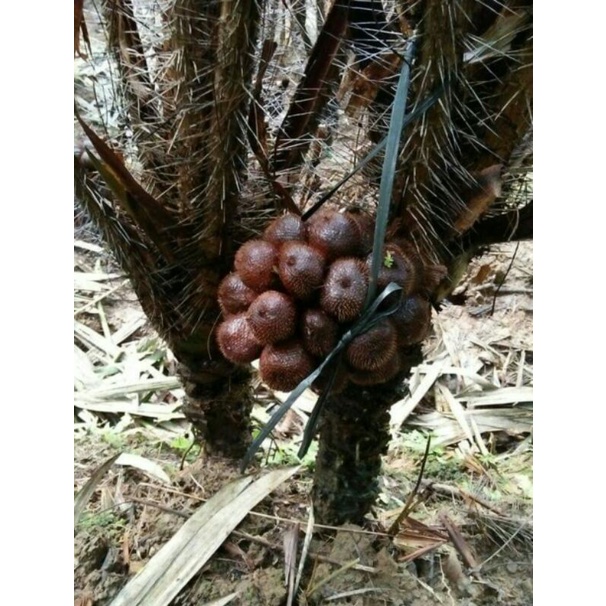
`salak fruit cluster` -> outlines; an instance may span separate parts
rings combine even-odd
[[[297,215],[287,214],[273,221],[266,229],[262,238],[246,242],[235,254],[235,271],[224,278],[219,287],[218,298],[224,319],[217,329],[217,341],[223,355],[233,363],[246,364],[258,358],[261,377],[273,390],[290,391],[316,368],[360,316],[366,301],[374,225],[367,215],[321,210],[304,223]],[[427,287],[428,277],[436,274],[434,267],[426,267],[411,247],[402,242],[390,242],[385,245],[378,283],[378,293],[392,280],[403,288],[403,297],[397,311],[371,329],[353,339],[344,352],[339,376],[341,384],[375,385],[391,379],[401,370],[408,368],[406,350],[425,338],[429,330],[431,313]]]

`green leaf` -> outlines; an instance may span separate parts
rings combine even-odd
[[[405,121],[405,115],[410,77],[410,65],[414,54],[415,44],[414,38],[408,44],[401,70],[391,115],[381,178],[377,216],[373,245],[373,250],[369,282],[369,287],[365,307],[369,307],[376,296],[378,276],[383,259],[383,251],[391,200],[400,142]]]

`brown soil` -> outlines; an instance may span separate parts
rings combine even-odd
[[[457,522],[478,563],[492,557],[476,574],[465,568],[456,550],[449,543],[411,561],[406,561],[411,549],[386,536],[382,524],[370,521],[365,529],[348,525],[335,531],[318,529],[312,542],[297,604],[406,605],[454,604],[462,606],[504,604],[511,606],[532,604],[532,564],[531,545],[526,534],[520,533],[504,546],[504,535],[510,539],[516,529],[496,527],[496,517],[472,507],[468,509],[453,504],[449,498],[433,496],[414,517],[447,511]],[[163,465],[171,474],[172,486],[166,487],[131,469],[121,469],[110,473],[97,491],[88,515],[79,526],[75,542],[75,577],[76,597],[81,602],[101,606],[110,603],[117,593],[174,534],[185,520],[200,504],[238,474],[232,467],[221,460],[197,460],[178,472],[179,459],[174,453],[160,451],[136,439],[128,451],[139,450]],[[308,496],[311,479],[309,471],[304,471],[262,502],[172,603],[181,605],[203,604],[236,591],[240,594],[231,604],[257,606],[283,606],[287,598],[284,567],[284,538],[295,520],[299,522],[301,545],[309,507]],[[81,484],[98,461],[116,451],[110,446],[90,437],[76,442],[76,485]],[[494,528],[489,528],[485,521],[493,519]],[[364,569],[347,568],[353,562]]]

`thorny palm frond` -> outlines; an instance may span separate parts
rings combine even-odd
[[[240,196],[241,181],[246,169],[246,148],[242,135],[248,101],[248,89],[260,16],[258,3],[254,1],[220,2],[198,2],[191,0],[140,2],[133,0],[104,0],[99,8],[114,60],[112,82],[120,82],[122,86],[114,95],[127,131],[133,133],[126,146],[124,136],[119,132],[110,138],[118,148],[127,149],[129,163],[137,178],[168,211],[167,220],[159,226],[172,257],[158,250],[134,225],[142,247],[149,251],[144,259],[125,261],[134,283],[156,283],[153,288],[143,288],[139,298],[151,297],[144,307],[165,335],[179,339],[194,332],[206,309],[215,309],[214,295],[207,285],[217,284],[220,268],[227,267],[232,235],[226,227],[233,223]],[[90,200],[90,187],[81,190],[92,214],[102,221],[107,220],[107,205]],[[126,215],[115,210],[116,221],[127,220]],[[114,240],[118,248],[128,249],[127,243]]]
[[[478,172],[493,165],[503,166],[503,183],[512,182],[509,166],[517,146],[531,128],[530,104],[532,75],[531,7],[528,3],[430,2],[426,2],[417,24],[420,33],[421,45],[415,83],[418,99],[438,85],[444,86],[445,93],[440,101],[413,130],[402,151],[400,162],[400,192],[397,215],[402,216],[407,227],[417,231],[419,247],[443,260],[452,254],[453,226],[468,207],[468,192],[474,185]],[[483,207],[478,216],[488,209]]]

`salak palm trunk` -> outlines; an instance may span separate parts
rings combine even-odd
[[[176,0],[166,3],[162,14],[147,15],[147,24],[132,0],[106,0],[103,6],[111,49],[117,68],[124,107],[123,119],[133,133],[136,158],[142,168],[137,176],[150,198],[121,183],[126,192],[109,200],[82,162],[76,162],[77,190],[123,265],[146,314],[165,339],[179,362],[187,399],[184,411],[208,452],[234,458],[242,456],[250,440],[251,370],[228,363],[218,351],[213,332],[220,314],[216,288],[232,262],[232,252],[238,241],[246,237],[238,223],[241,183],[245,175],[247,152],[242,131],[250,99],[249,92],[260,18],[258,2],[247,0],[212,2],[204,0]],[[162,19],[162,27],[151,39],[148,32],[154,19]],[[151,58],[144,57],[144,49],[153,51]],[[126,144],[117,134],[115,145]]]
[[[399,4],[401,25],[417,38],[418,52],[412,68],[412,108],[439,89],[440,100],[407,129],[402,144],[392,199],[392,235],[412,242],[423,260],[447,265],[448,273],[431,295],[435,305],[453,290],[473,255],[488,244],[532,237],[532,200],[518,195],[531,168],[532,152],[528,141],[531,131],[532,91],[532,5],[528,2],[514,2],[495,5],[473,1],[447,2],[431,0]],[[314,485],[314,501],[318,519],[325,522],[360,521],[372,506],[377,495],[381,456],[386,452],[388,440],[389,406],[400,397],[405,371],[396,380],[374,388],[350,388],[329,398],[320,425],[320,440]],[[393,100],[394,84],[389,72],[390,52],[384,45],[394,37],[386,23],[383,32],[373,37],[375,58],[358,60],[362,74],[384,73],[366,113],[373,118],[369,136],[375,141],[384,136],[385,111]],[[384,23],[379,2],[364,2],[367,28]]]
[[[234,254],[244,241],[258,237],[266,223],[285,209],[308,218],[310,209],[337,180],[348,175],[362,155],[385,137],[405,45],[415,37],[407,113],[419,111],[402,135],[391,202],[389,239],[404,242],[425,267],[447,266],[449,275],[425,294],[436,304],[451,291],[472,256],[489,244],[532,236],[532,202],[519,194],[531,166],[532,42],[532,7],[530,2],[424,1],[337,0],[310,11],[309,2],[293,3],[311,17],[323,11],[323,22],[304,30],[306,19],[292,17],[281,2],[255,0],[170,0],[160,14],[147,14],[135,0],[105,0],[105,13],[126,107],[124,118],[134,136],[129,148],[133,178],[118,155],[87,131],[99,159],[79,155],[76,162],[77,190],[130,276],[144,310],[176,355],[188,398],[184,411],[208,451],[239,459],[250,441],[251,369],[228,362],[217,348],[215,332],[221,320],[217,297],[219,283],[233,268]],[[419,344],[411,347],[398,374],[382,384],[362,387],[350,384],[330,394],[319,420],[319,449],[313,491],[316,519],[325,523],[360,522],[376,499],[381,459],[388,445],[388,407],[401,397],[410,366],[421,360]],[[381,154],[333,194],[327,205],[375,213]],[[342,104],[346,118],[334,113],[335,98]],[[118,148],[126,143],[116,135],[111,145]],[[104,189],[98,171],[112,191]]]

